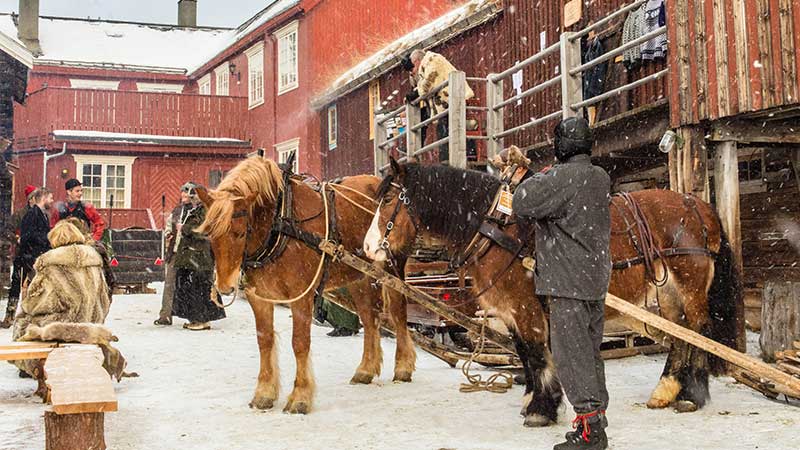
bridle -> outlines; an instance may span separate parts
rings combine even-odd
[[[404,205],[410,209],[410,198],[408,195],[407,188],[396,183],[392,182],[390,185],[399,190],[395,207],[384,228],[384,233],[380,244],[380,248],[388,253],[390,257],[390,261],[394,259],[391,255],[390,244],[388,238],[394,228],[396,219],[402,205]],[[417,229],[417,224],[413,219],[413,215],[409,214],[413,226]],[[382,208],[384,202],[382,198],[378,208]]]

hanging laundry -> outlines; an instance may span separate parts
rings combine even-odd
[[[644,25],[644,9],[645,5],[631,11],[628,16],[623,27],[622,46],[642,36]],[[623,63],[628,70],[638,66],[642,59],[641,46],[637,45],[623,52]]]
[[[664,0],[648,0],[644,6],[644,22],[641,35],[649,33],[665,25],[665,5]],[[642,44],[641,45],[641,58],[646,61],[665,58],[667,50],[667,34],[665,33]]]
[[[608,62],[606,61],[591,68],[583,73],[583,98],[588,99],[604,93],[604,89],[606,74],[608,66]],[[584,48],[582,56],[582,62],[586,63],[603,55],[605,52],[602,42],[597,36],[584,43]]]

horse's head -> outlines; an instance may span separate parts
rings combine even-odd
[[[391,253],[401,252],[409,247],[416,239],[417,231],[415,219],[411,208],[408,190],[405,186],[408,174],[407,166],[399,164],[395,159],[391,158],[390,172],[386,175],[378,189],[376,198],[380,203],[366,236],[363,245],[366,256],[375,261],[386,261]]]
[[[274,207],[278,192],[283,189],[281,171],[273,161],[253,157],[244,161],[231,170],[216,190],[197,189],[198,196],[206,207],[206,216],[198,231],[207,235],[210,241],[215,259],[216,282],[215,287],[222,294],[230,294],[237,288],[244,258],[248,255],[256,252],[266,234],[266,228],[272,225],[265,220],[255,220],[257,215],[259,219],[265,216],[270,217],[267,210]]]

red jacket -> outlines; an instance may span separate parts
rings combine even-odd
[[[90,203],[76,202],[78,203],[60,202],[55,205],[53,214],[51,216],[51,228],[60,220],[70,217],[75,217],[82,220],[91,231],[92,238],[96,241],[101,241],[105,228],[105,223],[95,207]]]

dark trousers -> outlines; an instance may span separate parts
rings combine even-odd
[[[605,380],[604,363],[600,353],[600,347],[603,338],[604,316],[604,301],[587,301],[565,298],[550,297],[550,324],[551,346],[557,372],[567,397],[578,415],[585,414],[606,409],[609,401]],[[593,422],[601,418],[597,417],[589,420]]]
[[[13,262],[11,286],[8,295],[8,303],[6,309],[8,311],[15,311],[20,297],[21,288],[24,283],[32,278],[33,274],[33,268],[24,264],[21,258],[16,257]]]
[[[439,120],[436,125],[437,135],[437,140],[442,139],[449,136],[449,126],[448,119],[444,118]],[[439,162],[449,162],[449,144],[442,144],[439,149]]]

